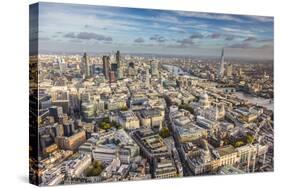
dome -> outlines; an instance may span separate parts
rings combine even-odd
[[[201,107],[205,108],[209,107],[209,103],[210,105],[209,100],[208,94],[204,91],[200,96],[199,103],[203,106]]]

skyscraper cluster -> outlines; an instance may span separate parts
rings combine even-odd
[[[116,79],[122,79],[123,77],[123,69],[122,64],[120,58],[120,53],[118,50],[115,57],[116,58],[115,61],[111,62],[110,57],[111,56],[104,56],[102,57],[103,65],[103,73],[106,80],[109,80],[110,83],[112,83],[116,82]]]
[[[235,92],[237,82],[237,89],[242,88],[242,83],[248,81],[236,74],[242,66],[245,71],[244,77],[251,73],[251,79],[257,74],[256,66],[263,72],[265,67],[261,68],[254,65],[245,67],[244,63],[230,64],[224,62],[224,49],[222,51],[219,68],[215,62],[206,62],[200,58],[196,61],[186,64],[185,59],[174,57],[163,58],[126,55],[122,62],[119,50],[114,55],[94,56],[88,56],[85,52],[82,56],[65,56],[49,55],[41,58],[39,104],[38,148],[40,159],[40,185],[72,184],[82,182],[106,182],[120,180],[134,180],[228,173],[232,174],[250,172],[273,171],[273,111],[252,102],[244,99]],[[270,71],[266,71],[270,74],[261,74],[257,81],[261,80],[268,84],[271,78]],[[228,81],[233,85],[226,85]],[[34,160],[34,167],[38,162]],[[260,82],[253,82],[260,85]]]

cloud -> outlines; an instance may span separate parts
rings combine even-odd
[[[66,34],[63,36],[66,38],[76,38],[75,33],[73,32],[71,32]]]
[[[212,34],[207,36],[207,38],[216,39],[220,38],[221,36],[221,34],[219,33],[214,33]]]
[[[273,22],[274,20],[274,18],[273,17],[259,16],[247,16],[250,18],[255,21],[262,22]]]
[[[181,16],[191,17],[193,18],[206,19],[215,20],[230,21],[240,23],[253,23],[257,22],[268,23],[275,21],[273,17],[263,16],[248,16],[233,15],[227,14],[209,13],[204,13],[190,12],[180,11],[176,11],[177,14]]]
[[[244,42],[250,42],[258,40],[256,38],[256,37],[249,37],[245,39]]]
[[[86,32],[81,32],[77,34],[77,38],[80,39],[87,39],[85,40],[90,39],[94,39],[100,41],[112,41],[112,39],[113,38],[102,35],[94,33]]]
[[[257,39],[253,37],[250,37],[248,38],[243,41],[239,43],[237,43],[227,46],[229,48],[240,48],[244,49],[249,48],[256,49],[260,49],[273,48],[273,44],[274,45],[272,40],[268,39],[257,40]]]
[[[103,44],[112,44],[112,41],[104,41]]]
[[[54,50],[69,51],[74,49],[78,51],[81,50],[81,45],[73,43],[81,41],[84,45],[83,49],[90,45],[97,44],[98,48],[89,47],[90,50],[97,51],[110,51],[114,48],[130,52],[131,51],[149,52],[179,54],[193,53],[185,48],[181,49],[166,49],[167,46],[172,45],[175,47],[186,47],[198,52],[206,53],[215,54],[213,49],[218,47],[230,45],[233,47],[246,47],[251,45],[251,48],[266,45],[266,41],[258,41],[260,40],[273,37],[272,24],[268,23],[264,24],[254,20],[257,20],[269,22],[273,18],[257,17],[251,17],[240,15],[231,15],[184,12],[180,15],[173,11],[168,11],[146,10],[140,9],[138,14],[133,14],[133,9],[119,8],[121,9],[91,7],[85,8],[82,6],[75,7],[64,5],[53,7],[44,6],[40,12],[40,18],[42,22],[39,28],[45,31],[44,36],[50,37],[51,42],[44,42],[44,49]],[[60,38],[64,41],[60,46],[55,45],[55,39],[51,37],[58,31],[63,31],[56,34]],[[247,42],[250,44],[242,44],[244,39],[250,37],[256,37],[257,41]],[[106,40],[102,40],[107,37],[114,40],[112,45],[105,46]],[[155,48],[145,48],[146,45],[153,44]],[[137,49],[132,49],[131,44],[139,45]],[[219,37],[215,33],[222,34],[218,39],[211,39]],[[142,40],[137,40],[138,37],[142,37]],[[87,44],[87,38],[91,39]],[[79,32],[90,32],[85,34]],[[95,35],[91,34],[94,31]]]
[[[170,31],[174,31],[180,33],[186,33],[186,30],[183,28],[178,27],[174,26],[170,26],[172,27],[165,28]]]
[[[234,40],[235,37],[231,35],[227,36],[225,38],[226,41],[230,41]]]
[[[195,18],[205,19],[216,20],[233,21],[240,23],[245,23],[250,22],[246,20],[234,15],[225,14],[207,13],[188,12],[184,11],[176,11],[177,14],[181,16],[185,16]]]
[[[136,43],[143,43],[144,41],[144,39],[140,37],[138,38],[137,38],[133,41]]]
[[[185,38],[183,39],[175,41],[180,45],[171,45],[168,47],[179,47],[184,48],[195,44],[194,43],[192,40],[193,39],[187,38]]]
[[[68,33],[63,36],[67,38],[72,38],[86,40],[90,40],[92,39],[100,41],[112,41],[112,38],[107,36],[102,35],[90,32],[81,32],[76,34],[72,32]]]
[[[204,36],[202,34],[198,33],[195,33],[191,35],[190,38],[191,39],[202,39]]]
[[[162,36],[155,34],[157,35],[153,35],[155,36],[150,37],[150,41],[151,40],[161,43],[166,41],[166,39]]]
[[[223,27],[219,27],[219,29],[220,29],[224,32],[232,35],[239,36],[254,37],[255,37],[256,33],[248,29],[243,28],[239,28]]]
[[[69,42],[78,43],[82,43],[84,41],[77,39],[72,39],[70,40],[69,41]]]

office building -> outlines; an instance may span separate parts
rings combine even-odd
[[[111,83],[115,83],[116,82],[116,78],[115,73],[114,71],[109,71],[109,82]]]
[[[170,151],[169,153],[168,148],[164,143],[163,139],[156,133],[151,130],[152,129],[146,128],[148,129],[143,129],[135,131],[132,136],[132,137],[139,146],[143,154],[148,158],[151,163],[155,158],[166,157],[170,155]]]
[[[105,79],[109,80],[107,79],[109,79],[110,65],[110,57],[108,56],[103,56],[102,61],[103,59],[103,73],[105,77]]]
[[[174,162],[172,158],[170,157],[162,157],[158,158],[155,158],[154,162],[153,175],[156,179],[160,179],[169,178],[177,177],[177,170]]]
[[[231,64],[227,64],[226,69],[226,75],[228,78],[232,78],[233,69],[233,65]]]
[[[159,67],[158,69],[159,63],[156,61],[152,61],[154,60],[150,61],[151,71],[151,75],[157,77],[159,76]]]
[[[85,77],[89,77],[90,76],[90,72],[89,59],[87,55],[87,53],[84,53],[83,57],[82,58],[82,62],[84,70],[83,73],[84,71]]]
[[[164,114],[162,114],[160,109],[156,108],[152,109],[145,109],[140,111],[140,121],[142,126],[147,128],[151,128],[155,130],[160,130],[162,128],[162,124],[164,119]]]
[[[120,111],[119,113],[118,120],[119,124],[126,129],[131,130],[136,129],[140,127],[140,122],[138,118],[134,112],[132,111]]]
[[[54,119],[57,123],[59,120],[59,116],[60,118],[63,114],[63,108],[59,106],[53,106],[49,108],[49,115],[55,118]]]
[[[78,149],[79,146],[83,144],[86,140],[86,135],[85,131],[81,131],[76,133],[71,136],[68,137],[64,136],[60,137],[56,137],[56,143],[58,144],[59,148],[63,149],[72,150],[72,151]]]

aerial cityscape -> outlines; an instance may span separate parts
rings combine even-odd
[[[30,145],[29,149],[30,153],[30,182],[42,186],[88,183],[109,182],[187,177],[206,175],[219,175],[270,172],[274,171],[274,132],[273,31],[273,18],[269,17],[145,9],[51,3],[38,3],[30,6]]]

